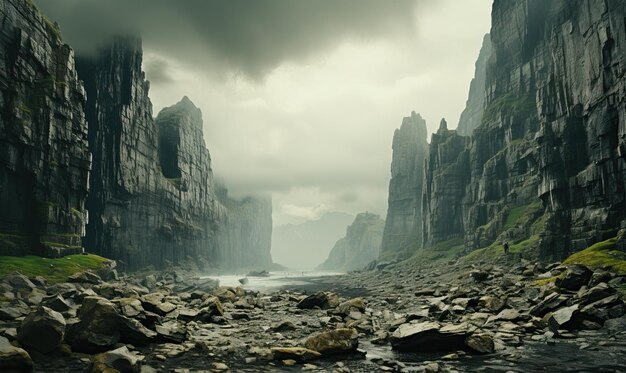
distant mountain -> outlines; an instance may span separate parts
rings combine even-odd
[[[303,269],[314,268],[325,260],[336,241],[343,237],[346,233],[347,226],[352,223],[354,216],[350,214],[339,212],[331,212],[323,215],[320,219],[306,222],[297,225],[291,224],[281,225],[274,228],[272,238],[272,255],[273,261],[291,268]]]

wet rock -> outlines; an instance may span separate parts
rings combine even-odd
[[[45,354],[54,351],[60,344],[64,337],[66,324],[65,320],[61,314],[47,307],[40,306],[37,310],[26,317],[18,329],[17,339],[21,345],[27,348],[31,348]]]
[[[393,349],[400,351],[411,352],[441,352],[458,350],[463,348],[465,340],[468,337],[469,333],[465,326],[455,325],[448,325],[444,327],[440,324],[436,322],[422,322],[413,324],[402,324],[391,336],[390,341]]]
[[[607,331],[609,335],[624,334],[626,334],[626,317],[621,317],[619,318],[611,319],[604,322],[603,328]]]
[[[115,304],[117,304],[121,312],[121,314],[127,317],[135,317],[143,313],[144,309],[140,300],[133,298],[119,298],[112,301]]]
[[[130,352],[126,346],[124,346],[117,349],[109,351],[96,355],[93,362],[92,373],[110,373],[112,369],[121,373],[132,373],[140,371],[140,367],[139,362],[144,358]]]
[[[7,372],[30,372],[33,368],[33,363],[31,357],[24,349],[13,346],[9,342],[5,337],[0,337],[0,371]]]
[[[568,307],[564,307],[552,313],[548,318],[548,324],[550,328],[554,333],[561,329],[570,330],[574,329],[578,324],[581,321],[579,317],[579,305],[578,304]]]
[[[310,336],[306,341],[304,346],[308,349],[316,351],[323,355],[332,355],[348,353],[352,353],[356,351],[358,347],[358,334],[356,330],[352,328],[342,328],[329,331],[323,332]]]
[[[143,279],[142,284],[147,288],[151,290],[157,287],[157,279],[155,275],[153,274],[149,274],[151,275],[148,275]]]
[[[245,285],[249,283],[249,279],[247,278],[242,278],[238,280],[239,283],[243,285]]]
[[[582,286],[587,284],[591,278],[593,272],[586,267],[581,265],[573,265],[568,267],[563,276],[557,278],[555,283],[558,288],[566,290],[575,291],[579,290]]]
[[[486,334],[473,334],[467,337],[465,341],[465,345],[471,349],[472,351],[477,352],[483,354],[494,353],[495,345],[493,339],[490,335]]]
[[[470,277],[475,281],[477,282],[481,282],[486,281],[489,277],[489,272],[481,270],[475,270],[470,273]]]
[[[290,359],[295,361],[301,363],[320,357],[321,353],[307,348],[299,347],[272,347],[271,350],[272,355],[275,360],[281,360]]]
[[[324,292],[320,291],[305,298],[300,301],[297,305],[298,308],[303,309],[312,309],[317,307],[321,309],[326,309],[333,308],[339,305],[339,301],[338,297],[335,293],[329,292]]]

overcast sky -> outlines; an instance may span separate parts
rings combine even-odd
[[[180,1],[158,0],[35,0],[46,15],[59,22],[64,39],[80,53],[88,53],[103,39],[114,33],[139,31],[144,41],[144,69],[151,84],[150,94],[156,115],[161,108],[172,105],[186,95],[203,111],[205,141],[212,155],[214,173],[223,177],[233,194],[268,193],[273,194],[274,224],[295,223],[317,218],[326,211],[343,211],[355,214],[364,211],[386,214],[393,131],[413,109],[426,119],[430,132],[435,131],[441,117],[446,117],[451,128],[455,127],[464,105],[483,36],[489,31],[491,0],[414,0],[230,0],[216,1],[194,0]]]

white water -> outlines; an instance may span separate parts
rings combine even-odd
[[[203,278],[211,278],[219,281],[220,286],[240,286],[245,289],[263,292],[270,292],[284,286],[291,286],[306,285],[310,283],[309,278],[316,277],[339,275],[344,274],[340,272],[312,271],[300,271],[292,270],[290,271],[282,271],[270,272],[269,277],[248,277],[244,274],[234,275],[204,276]],[[248,283],[243,285],[238,281],[243,278],[248,278]]]

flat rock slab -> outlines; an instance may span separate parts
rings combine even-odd
[[[471,333],[467,326],[463,325],[447,325],[443,326],[437,322],[423,322],[412,324],[402,324],[391,336],[390,341],[393,349],[406,352],[441,352],[454,351],[465,348],[465,340]]]

